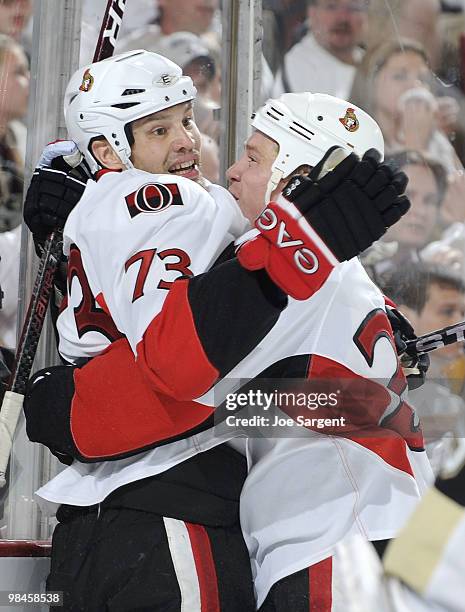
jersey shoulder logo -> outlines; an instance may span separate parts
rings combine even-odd
[[[161,212],[171,206],[176,206],[183,205],[182,198],[177,184],[148,183],[140,187],[135,191],[126,196],[125,199],[131,219],[142,213],[156,213]]]

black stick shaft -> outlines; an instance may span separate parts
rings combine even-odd
[[[10,382],[9,389],[23,395],[26,384],[31,372],[41,332],[46,316],[47,309],[53,287],[53,281],[58,265],[62,248],[62,232],[56,231],[49,236],[39,264],[39,269],[23,327]],[[126,4],[126,0],[108,0],[102,23],[93,61],[97,62],[112,56],[114,52],[117,38],[121,25]]]
[[[457,342],[465,341],[465,321],[463,321],[458,323],[429,333],[412,340],[407,341],[407,347],[406,351],[409,355],[414,356],[432,351]]]
[[[16,354],[15,361],[10,382],[10,390],[23,395],[32,369],[33,363],[47,311],[48,306],[53,288],[53,282],[60,259],[62,248],[62,231],[56,231],[50,235],[45,245],[45,249],[42,255],[31,299],[29,305]]]
[[[114,53],[116,42],[122,22],[122,20],[126,6],[126,0],[108,0],[100,32],[93,59],[94,63],[105,59],[111,57]]]
[[[5,395],[0,412],[0,488],[6,484],[6,473],[16,425],[20,414],[26,385],[31,372],[41,332],[46,316],[48,306],[53,287],[54,277],[59,264],[62,250],[62,231],[54,231],[48,238],[40,261],[38,273],[22,331],[8,390]],[[94,56],[94,62],[103,60],[111,56],[114,51],[126,4],[126,0],[108,0]]]

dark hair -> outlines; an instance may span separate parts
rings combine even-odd
[[[404,150],[386,156],[385,162],[395,170],[402,169],[409,165],[416,165],[423,166],[429,169],[432,173],[436,182],[438,191],[438,206],[442,203],[447,187],[447,170],[440,161],[427,154],[412,150]]]
[[[420,314],[424,308],[429,296],[429,288],[431,284],[435,284],[452,288],[461,293],[465,293],[465,284],[459,273],[444,265],[425,262],[419,262],[415,263],[411,263],[381,276],[379,283],[382,291],[400,307],[405,305]]]

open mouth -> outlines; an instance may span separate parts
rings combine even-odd
[[[196,160],[188,160],[190,161],[179,162],[171,166],[168,171],[170,173],[182,176],[187,175],[193,172],[198,172],[198,165]]]

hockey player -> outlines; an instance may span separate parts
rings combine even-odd
[[[293,250],[291,259],[281,254],[276,236],[254,231],[251,240],[245,242],[241,249],[241,264],[234,258],[217,265],[206,275],[195,276],[190,280],[179,280],[170,288],[166,299],[158,297],[161,291],[166,291],[168,282],[176,275],[165,278],[165,272],[198,273],[209,266],[225,244],[217,234],[210,234],[212,225],[216,222],[217,202],[205,200],[205,195],[182,179],[150,174],[133,169],[119,173],[104,174],[96,184],[88,185],[84,197],[69,218],[65,230],[65,244],[70,254],[69,276],[70,282],[70,295],[58,323],[61,335],[61,347],[64,354],[73,358],[98,354],[124,330],[133,351],[137,353],[137,368],[131,367],[129,346],[124,338],[114,341],[106,355],[98,356],[74,376],[81,392],[86,393],[86,389],[81,385],[85,371],[94,373],[86,380],[93,382],[93,390],[102,382],[102,371],[109,373],[113,366],[112,385],[121,389],[120,380],[137,388],[142,379],[148,382],[148,390],[162,398],[155,410],[145,401],[140,407],[134,406],[136,416],[126,414],[125,426],[130,422],[136,434],[129,442],[134,451],[137,442],[139,450],[147,446],[144,429],[156,412],[157,419],[164,412],[164,416],[185,419],[184,415],[197,411],[197,425],[210,414],[211,397],[204,397],[194,403],[190,402],[201,389],[206,390],[237,364],[241,376],[252,377],[279,361],[285,364],[283,371],[286,375],[294,354],[304,355],[301,363],[308,363],[315,340],[311,333],[312,328],[320,328],[319,317],[322,304],[337,297],[337,291],[343,277],[350,283],[352,291],[359,289],[366,292],[367,302],[360,302],[367,312],[356,313],[349,309],[354,326],[359,317],[376,310],[376,325],[385,332],[373,348],[375,358],[388,358],[389,375],[398,368],[394,349],[386,336],[390,334],[381,297],[355,261],[342,264],[338,262],[360,250],[360,244],[346,244],[358,239],[357,232],[366,237],[375,228],[384,230],[398,213],[395,208],[403,204],[397,195],[403,188],[399,178],[385,173],[384,169],[379,173],[379,164],[373,157],[360,164],[351,157],[325,183],[322,179],[318,188],[302,179],[299,185],[293,184],[298,195],[294,208],[284,202],[268,210],[281,215],[281,220],[293,233],[299,247],[308,250]],[[61,525],[54,543],[55,550],[69,546],[72,529],[81,535],[89,530],[85,538],[91,538],[90,532],[96,529],[96,505],[105,500],[101,507],[109,521],[112,507],[126,507],[129,498],[138,499],[138,508],[147,510],[147,497],[161,516],[171,516],[162,510],[163,502],[160,498],[153,500],[153,495],[141,495],[148,482],[158,485],[163,484],[162,478],[154,480],[153,476],[163,473],[169,474],[171,466],[180,465],[174,480],[186,469],[186,459],[211,448],[237,432],[227,432],[223,438],[217,436],[209,429],[195,436],[163,446],[129,459],[91,465],[75,464],[66,470],[39,492],[41,498],[52,502],[85,507],[80,511],[65,505],[60,512]],[[153,78],[154,64],[146,64],[152,71],[146,99],[151,102],[151,113],[140,107],[132,117],[132,130],[124,130],[114,118],[106,125],[98,124],[99,113],[108,118],[108,102],[102,100],[97,90],[93,107],[77,92],[76,77],[69,89],[68,127],[92,166],[97,169],[96,159],[108,169],[122,170],[135,159],[149,171],[161,169],[150,159],[147,166],[144,150],[138,147],[139,137],[150,147],[151,139],[169,133],[172,124],[159,126],[160,116],[152,115],[154,110],[180,109],[179,97],[186,96],[186,83],[173,66],[162,66],[166,71]],[[345,130],[342,121],[347,108],[339,102],[328,111],[329,99],[317,100],[307,96],[288,99],[290,108],[284,103],[273,106],[276,124],[256,124],[257,129],[279,142],[281,146],[274,168],[273,181],[268,188],[268,193],[278,194],[285,184],[281,181],[303,164],[315,166],[330,144],[340,144],[346,148],[353,147],[361,154],[374,140],[379,146],[382,141],[374,123],[360,110],[358,119],[366,122],[360,132],[347,146],[350,137],[337,129]],[[225,362],[221,365],[222,356],[217,350],[206,326],[215,327],[215,319],[208,310],[208,322],[198,316],[200,300],[219,306],[206,283],[206,278],[220,281],[222,274],[232,270],[234,275],[227,277],[236,281],[235,292],[242,282],[249,283],[256,295],[263,294],[262,303],[253,304],[257,308],[248,308],[248,319],[252,319],[258,311],[261,317],[260,334],[246,323],[240,340],[246,345],[245,349],[237,341],[235,363],[228,355]],[[100,457],[124,454],[122,447],[128,452],[128,439],[123,441],[121,424],[115,421],[123,416],[115,403],[113,415],[114,425],[111,433],[94,427],[93,414],[100,413],[100,405],[94,409],[87,402],[87,424],[81,410],[81,420],[74,425],[73,436],[79,442],[91,438],[89,446],[81,451],[86,459]],[[342,238],[337,229],[332,228],[336,237],[331,244],[334,253],[329,252],[321,237],[331,241],[322,214],[311,217],[312,210],[320,212],[319,203],[324,200],[329,220],[345,220],[336,206],[342,194],[337,188],[343,171],[345,203],[353,212],[360,201],[362,219],[369,218],[372,224],[368,227],[359,224],[355,232],[350,221],[346,229],[346,241],[338,247],[337,240]],[[309,130],[309,122],[306,118],[309,110],[314,110],[318,121],[326,120],[328,128],[320,128],[321,140],[315,139],[315,145],[305,148],[308,139],[303,132],[297,142],[303,150],[290,159],[290,144],[295,147],[296,141],[280,142],[281,130],[290,135],[289,126],[304,124],[303,130]],[[418,496],[418,489],[410,472],[391,483],[392,494],[399,494],[398,504],[412,505]],[[57,588],[56,581],[60,577],[80,574],[70,561],[71,551],[67,550],[68,566],[64,554],[52,568],[51,588]],[[165,518],[163,523],[171,543],[182,540],[182,528],[178,524],[183,512],[183,503],[172,506],[169,511],[177,517],[176,528]],[[127,74],[117,82],[132,83],[122,102],[116,102],[117,108],[135,101],[143,88],[140,82],[135,87],[134,68],[132,64],[131,78]],[[169,153],[158,157],[163,162],[161,168],[175,171],[190,163],[190,172],[196,173],[191,162],[196,159],[192,154],[183,160],[170,158]],[[409,455],[405,442],[400,435],[394,435],[395,442],[388,444],[397,448],[396,455],[405,471],[411,472],[408,467]],[[310,254],[318,251],[323,275],[315,275],[310,283],[305,269]],[[95,81],[93,87],[103,86],[108,65],[104,62],[89,69]],[[352,447],[362,446],[362,456],[373,456],[372,467],[382,460],[369,448],[365,448],[360,441],[351,441],[346,449],[348,456]],[[165,434],[171,439],[190,430],[185,421],[177,429],[172,427],[167,418]],[[232,226],[233,214],[228,201],[218,213],[230,223],[222,227],[223,234]],[[228,312],[222,314],[225,348],[232,342],[224,323],[235,319]],[[296,556],[295,564],[308,565],[314,552]],[[304,211],[299,226],[292,226],[291,210]],[[329,283],[330,287],[318,307],[312,301],[321,294],[315,292],[322,285],[321,293]],[[391,535],[399,513],[396,508],[392,521],[384,531],[386,538]],[[307,216],[319,227],[320,237],[308,230]],[[286,302],[285,293],[294,294],[299,300],[291,300],[286,310],[279,315]],[[90,597],[102,597],[109,595],[102,589],[99,593],[94,582]],[[136,56],[135,62],[150,62],[146,55],[124,55],[128,60]],[[137,118],[152,117],[142,123],[148,131],[138,132]],[[186,359],[189,353],[197,359],[194,373],[187,371],[193,369]],[[222,599],[220,609],[246,609],[243,603],[230,608]],[[161,98],[174,106],[155,107],[154,100]],[[381,363],[368,373],[388,374]],[[267,585],[261,586],[257,575],[259,597],[264,598]],[[123,229],[130,245],[122,244],[118,238]],[[94,227],[102,235],[102,229],[106,240],[98,241],[93,232]],[[122,141],[130,133],[136,138],[131,150],[128,140]],[[182,216],[190,231],[187,236],[181,223],[176,223]],[[177,581],[183,598],[181,572],[176,571]],[[124,180],[124,198],[117,194],[117,188]],[[131,266],[140,261],[139,270],[128,276]],[[121,58],[113,58],[118,62],[117,69],[123,71],[125,67]],[[277,124],[283,110],[286,121],[283,127]],[[133,243],[131,223],[138,223]],[[288,331],[288,343],[282,343],[284,329]],[[160,87],[161,96],[156,97],[153,87]],[[177,354],[170,355],[173,342],[178,350]],[[137,371],[142,372],[142,378],[130,378]],[[167,265],[163,260],[174,255],[175,259]],[[213,255],[208,255],[209,242],[213,244]],[[239,311],[241,307],[236,298],[232,303]],[[92,558],[87,564],[86,572],[91,572]],[[253,339],[247,342],[247,335],[253,329]],[[110,368],[99,369],[104,362],[111,364]],[[108,139],[91,141],[100,134]],[[105,116],[96,102],[102,106],[106,103]],[[92,296],[100,306],[100,310],[92,304]],[[332,330],[333,320],[327,320],[326,325]],[[163,439],[158,423],[158,442]],[[357,528],[361,527],[362,519],[356,518]],[[380,472],[385,480],[388,467]],[[160,149],[154,145],[152,151],[158,155]],[[107,201],[100,194],[103,190],[109,197]],[[196,258],[200,240],[200,256],[203,260]],[[176,313],[177,319],[173,321],[170,309]],[[259,199],[266,202],[264,189]],[[314,441],[312,437],[306,442],[309,448]],[[289,573],[289,567],[285,564],[284,576]],[[139,417],[144,414],[146,418],[142,425]],[[36,392],[42,386],[37,378]],[[144,395],[136,395],[137,401],[142,401]],[[177,560],[173,558],[175,569],[179,569]],[[261,268],[249,273],[246,268]],[[69,110],[75,100],[77,108]],[[184,569],[187,555],[182,556]],[[400,414],[409,413],[406,406]],[[73,550],[80,556],[84,550]],[[310,201],[315,207],[308,211]],[[104,414],[100,429],[106,422]],[[265,471],[270,470],[264,459]],[[100,378],[96,379],[95,373],[100,371]],[[157,252],[162,264],[155,259]],[[123,127],[129,122],[126,115]],[[196,206],[189,206],[192,198]],[[113,431],[117,440],[113,445]],[[214,368],[212,363],[224,366]],[[330,444],[332,451],[338,445]],[[263,312],[268,314],[267,324]],[[113,99],[119,97],[112,91]],[[256,350],[251,350],[261,340]],[[60,542],[60,536],[68,543]],[[329,553],[331,545],[330,541],[327,547]],[[296,266],[296,261],[305,265]],[[133,483],[128,490],[127,483]],[[162,122],[166,120],[166,110]],[[316,362],[321,367],[321,359]],[[339,532],[335,537],[342,537]]]
[[[399,367],[392,344],[382,296],[367,277],[357,259],[338,265],[320,291],[310,298],[307,307],[292,301],[267,336],[245,360],[229,373],[230,378],[240,379],[250,376],[243,367],[247,360],[272,352],[264,378],[295,377],[314,379],[333,379],[336,385],[348,378],[363,384],[364,392],[346,415],[356,426],[349,430],[317,430],[297,437],[291,433],[275,435],[250,436],[247,441],[249,471],[240,499],[241,524],[251,558],[258,606],[262,612],[315,609],[334,612],[347,609],[347,602],[341,596],[342,568],[332,556],[336,546],[358,534],[371,541],[380,541],[378,547],[381,551],[385,540],[392,538],[415,506],[420,494],[431,478],[418,421],[405,399],[406,382]],[[282,125],[292,125],[292,120],[312,130],[313,125],[302,123],[303,111],[296,117],[293,112],[303,98],[288,94],[260,109],[253,122],[256,131],[248,141],[243,157],[229,169],[230,188],[245,215],[268,227],[273,203],[262,213],[255,197],[272,189],[277,170],[287,161],[286,154],[296,148],[296,138],[292,132],[282,129]],[[237,253],[243,264],[255,269],[259,267],[260,255],[255,251],[249,261],[246,246]],[[381,379],[393,396],[382,400]],[[327,417],[332,412],[320,407],[315,413]],[[276,343],[285,340],[286,346],[277,348]]]

